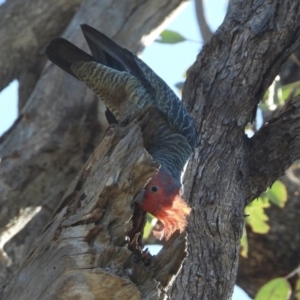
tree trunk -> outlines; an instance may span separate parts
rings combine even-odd
[[[128,251],[124,241],[130,226],[128,222],[132,214],[129,206],[134,197],[152,173],[138,177],[132,170],[136,169],[142,174],[141,165],[147,165],[150,161],[138,162],[142,152],[137,126],[131,125],[107,135],[65,194],[66,189],[103,136],[105,124],[99,122],[98,116],[99,104],[81,84],[48,63],[13,128],[1,138],[0,228],[4,228],[0,234],[1,246],[6,245],[2,260],[1,282],[5,282],[22,262],[31,245],[50,218],[63,194],[65,195],[59,211],[44,232],[26,261],[4,290],[2,296],[8,299],[16,299],[28,287],[28,293],[22,299],[42,299],[69,298],[78,296],[102,299],[101,295],[112,292],[121,299],[157,299],[164,297],[173,275],[177,273],[184,256],[184,235],[175,235],[156,259],[142,254],[134,261],[139,250],[133,247],[137,238],[132,240]],[[252,118],[265,91],[300,40],[300,5],[297,0],[253,1],[232,0],[223,24],[205,47],[189,71],[183,94],[184,101],[195,119],[200,136],[200,144],[188,166],[185,178],[185,195],[193,209],[188,228],[188,257],[172,289],[172,299],[230,299],[237,272],[239,245],[244,217],[244,206],[268,187],[299,156],[300,128],[300,97],[292,98],[282,110],[267,123],[250,139],[243,134],[247,122]],[[106,33],[119,43],[131,50],[139,50],[138,41],[183,1],[126,1],[122,2],[88,0],[83,3],[64,34],[67,39],[86,50],[78,29],[79,23],[88,23]],[[115,173],[123,160],[126,164],[123,177],[118,178],[121,188],[114,183]],[[111,196],[109,187],[102,188],[112,181],[117,192]],[[124,206],[120,205],[120,192],[127,195]],[[120,256],[112,254],[116,264],[111,263],[106,255],[117,252]],[[117,168],[101,173],[109,165]],[[154,279],[161,283],[157,290],[153,283]],[[125,139],[128,150],[120,145]],[[130,160],[127,154],[132,154],[136,160]],[[129,184],[127,180],[129,174],[133,181]],[[29,222],[27,226],[13,239],[16,234]],[[105,158],[114,157],[109,164]],[[172,260],[173,256],[180,260],[176,263]],[[10,258],[14,264],[7,267]],[[112,144],[111,149],[104,141]],[[109,208],[110,201],[115,204]]]
[[[247,237],[249,250],[247,258],[240,256],[236,285],[237,284],[246,291],[250,297],[254,298],[260,287],[272,279],[279,277],[284,277],[293,272],[300,263],[300,239],[298,230],[294,230],[300,228],[299,219],[300,204],[299,199],[300,186],[299,175],[299,166],[296,161],[287,171],[287,175],[279,178],[284,184],[288,192],[288,200],[284,208],[280,208],[276,206],[272,205],[264,211],[268,216],[270,231],[266,234],[257,234],[247,227]],[[299,67],[300,47],[298,46],[284,63],[280,71],[280,81],[282,85],[296,82],[300,78]],[[207,42],[213,34],[207,28],[207,24],[203,10],[202,0],[196,0],[196,9],[199,28],[202,33],[202,38]],[[290,280],[294,287],[296,277],[292,277]]]
[[[0,62],[0,91],[8,85],[13,79],[18,78],[21,82],[21,98],[19,102],[23,104],[28,98],[33,89],[40,74],[42,67],[45,63],[44,48],[50,39],[61,33],[70,21],[79,6],[84,1],[80,0],[73,1],[59,0],[50,2],[46,1],[30,0],[32,1],[13,0],[15,1],[6,1],[0,8],[0,41],[1,45]]]
[[[237,271],[240,239],[242,232],[245,205],[260,194],[277,178],[282,175],[289,165],[299,157],[299,97],[288,102],[278,115],[271,119],[250,140],[244,133],[245,127],[255,114],[257,106],[267,88],[273,80],[283,63],[299,43],[300,37],[300,3],[296,1],[249,1],[236,0],[230,1],[225,20],[208,44],[204,46],[194,65],[189,70],[183,92],[183,99],[196,121],[200,136],[200,145],[189,164],[184,181],[186,197],[193,208],[188,229],[188,257],[184,264],[180,275],[173,286],[172,294],[175,299],[230,299],[232,293]]]
[[[136,126],[131,124],[124,128],[115,127],[110,128],[99,146],[94,151],[90,158],[71,184],[66,192],[55,216],[43,231],[25,262],[2,292],[2,299],[78,299],[148,299],[164,299],[165,291],[173,277],[177,274],[182,262],[186,255],[185,248],[185,233],[177,234],[170,239],[160,254],[153,258],[146,252],[140,253],[133,243],[128,250],[128,234],[133,241],[137,238],[131,235],[132,202],[134,198],[158,169],[158,164],[152,161],[144,148],[140,127],[144,128],[144,142],[155,136],[154,121],[150,118],[154,114],[149,111]]]

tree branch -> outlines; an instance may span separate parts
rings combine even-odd
[[[300,158],[300,154],[298,150],[300,146],[300,96],[290,99],[280,111],[279,113],[266,123],[250,140],[249,147],[250,183],[253,194],[252,196],[256,197],[276,180],[279,176],[283,175],[286,170],[295,160]]]
[[[201,35],[203,39],[204,43],[207,43],[211,37],[212,37],[213,33],[209,27],[204,13],[203,2],[203,0],[195,0],[195,4],[196,14],[200,31]]]
[[[76,11],[83,0],[70,1],[66,0],[57,0],[49,2],[34,0],[28,1],[16,0],[14,1],[7,1],[0,6],[0,42],[1,46],[0,61],[0,91],[8,85],[12,81],[36,64],[36,61],[40,59],[45,47],[50,39],[56,35],[60,34],[70,21]]]
[[[157,171],[158,164],[153,161],[144,149],[143,142],[139,126],[131,124],[125,128],[110,128],[100,145],[95,150],[79,174],[71,184],[64,196],[59,211],[45,229],[24,264],[5,288],[1,296],[6,299],[71,299],[77,295],[88,298],[103,299],[103,295],[108,299],[158,299],[160,294],[164,294],[173,276],[177,274],[185,255],[185,234],[175,234],[160,254],[153,259],[145,252],[132,254],[128,249],[128,234],[131,230],[132,225],[131,220],[133,212],[130,207],[134,198]],[[45,271],[45,276],[41,276],[41,270]],[[147,261],[143,261],[143,257],[147,257]],[[156,286],[159,281],[160,287]]]
[[[18,103],[18,111],[19,115],[20,115],[23,108],[27,102],[35,87],[39,79],[46,62],[46,57],[43,56],[35,61],[37,62],[28,69],[21,72],[18,77],[19,84],[18,95],[19,96]]]
[[[284,85],[288,84],[293,83],[300,80],[299,67],[300,69],[299,62],[298,64],[300,57],[300,47],[297,47],[293,52],[293,53],[290,57],[285,63],[282,67],[279,74],[280,76],[280,82]]]

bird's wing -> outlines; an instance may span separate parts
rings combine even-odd
[[[82,24],[81,27],[84,36],[89,46],[93,56],[95,57],[97,61],[107,66],[115,69],[121,71],[125,70],[136,77],[143,85],[152,96],[155,97],[155,89],[148,80],[138,64],[136,60],[137,57],[132,53],[126,49],[121,47],[116,43],[105,35],[97,30],[86,24]]]
[[[93,55],[97,61],[107,66],[121,71],[125,70],[137,78],[141,82],[143,86],[151,96],[152,104],[165,114],[173,130],[185,136],[188,142],[192,148],[196,147],[198,142],[197,131],[193,121],[180,100],[172,90],[151,68],[135,55],[126,49],[121,47],[104,34],[86,24],[82,24],[81,28],[87,42]]]

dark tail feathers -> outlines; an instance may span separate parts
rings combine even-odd
[[[93,57],[77,47],[68,41],[62,38],[54,38],[46,48],[46,54],[49,60],[71,75],[77,78],[75,74],[72,72],[71,67],[72,64],[77,61],[87,61],[85,62],[96,61]]]

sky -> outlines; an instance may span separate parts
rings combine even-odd
[[[185,72],[193,63],[203,44],[202,40],[200,36],[194,9],[194,4],[192,0],[176,19],[174,19],[167,29],[176,31],[185,37],[194,41],[187,41],[173,45],[163,44],[155,42],[145,49],[141,57],[156,73],[164,79],[175,92],[178,92],[175,86],[178,81],[183,81]],[[0,135],[9,128],[17,117],[17,96],[18,82],[14,81],[4,90],[0,94]],[[205,13],[209,25],[214,32],[221,23],[225,15],[228,0],[204,0]],[[248,300],[250,299],[241,289],[236,287],[234,293],[232,300]],[[153,249],[153,253],[159,249],[157,247]],[[0,4],[5,1],[0,0]]]

